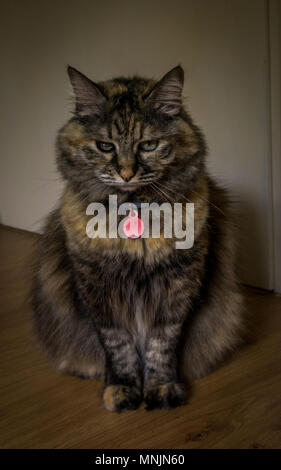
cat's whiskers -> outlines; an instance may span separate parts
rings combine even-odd
[[[206,198],[204,198],[201,194],[194,190],[190,190],[190,192],[194,193],[197,197],[201,199],[202,201],[207,202],[211,205],[218,211],[223,215],[225,216],[225,213],[218,207],[213,203]],[[164,186],[166,190],[170,191],[171,192],[175,195],[177,195],[181,197],[185,200],[190,203],[192,203],[192,201],[182,194],[177,191],[174,191],[170,185],[166,182]]]
[[[209,203],[211,205],[217,210],[224,216],[226,216],[226,214],[218,207],[213,203],[206,198],[205,198],[196,191],[195,190],[191,190],[191,192],[195,193],[200,199],[204,201]]]
[[[158,187],[160,186],[156,184],[158,183],[152,183],[154,187],[155,186],[161,194],[165,196],[165,199],[166,197],[168,201],[171,202],[170,199],[170,197],[166,194],[168,193],[166,193],[160,188]]]
[[[158,196],[159,194],[161,198],[162,196],[158,189],[153,182],[152,184],[151,182],[151,186],[154,191]]]
[[[140,177],[140,181],[149,179],[154,178],[155,174],[154,172],[150,172],[152,173],[148,173]]]

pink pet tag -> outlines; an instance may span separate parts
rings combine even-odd
[[[138,212],[135,210],[133,210],[133,215],[131,211],[129,213],[128,218],[125,223],[124,222],[123,228],[125,235],[129,238],[134,238],[132,239],[140,238],[144,231],[144,224],[142,220],[138,217]]]

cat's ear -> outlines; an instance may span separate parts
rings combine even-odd
[[[73,89],[75,97],[76,103],[76,111],[79,115],[84,116],[96,115],[100,113],[107,99],[97,85],[73,67],[68,66],[68,73]]]
[[[182,93],[184,82],[184,72],[181,66],[177,66],[168,72],[153,88],[146,99],[146,102],[156,110],[165,114],[170,115],[175,115],[179,113],[182,103]]]

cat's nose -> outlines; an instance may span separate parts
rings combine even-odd
[[[134,172],[133,172],[132,168],[122,168],[120,172],[120,174],[124,181],[127,182],[134,176]]]

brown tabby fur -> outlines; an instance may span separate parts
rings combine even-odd
[[[131,79],[120,78],[96,85],[72,68],[69,72],[76,98],[76,110],[74,116],[59,133],[57,144],[58,166],[67,183],[57,209],[50,215],[39,243],[33,287],[34,323],[38,337],[46,352],[57,368],[64,372],[88,378],[100,377],[105,380],[103,403],[109,411],[120,411],[137,408],[144,398],[148,409],[174,407],[186,403],[186,382],[206,375],[239,345],[243,326],[242,298],[235,278],[234,265],[235,255],[234,244],[235,238],[229,201],[225,191],[219,188],[207,174],[204,164],[206,149],[202,135],[182,106],[181,99],[184,72],[177,66],[159,82],[135,77]],[[163,238],[131,239],[89,238],[86,234],[87,215],[86,208],[90,202],[97,201],[107,204],[109,194],[118,194],[118,205],[125,201],[156,202],[193,202],[195,206],[195,244],[190,250],[175,250],[175,238]],[[158,146],[153,152],[140,153],[138,141],[159,140]],[[103,153],[92,143],[96,140],[115,143],[115,151]],[[120,182],[121,175],[134,175],[131,182]]]

